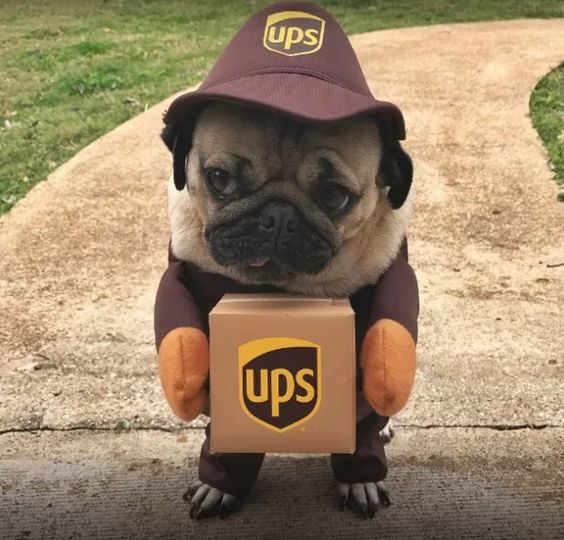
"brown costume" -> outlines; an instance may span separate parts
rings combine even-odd
[[[396,142],[405,137],[402,114],[394,105],[375,100],[369,90],[353,50],[342,30],[331,16],[319,7],[303,2],[285,2],[268,7],[252,17],[232,40],[200,88],[175,100],[165,116],[166,129],[173,131],[174,183],[181,190],[185,182],[185,159],[190,145],[191,131],[185,127],[193,125],[201,106],[211,100],[222,99],[273,110],[305,121],[333,121],[363,114],[373,115],[379,124],[385,147],[402,154],[404,173],[411,179],[411,164]],[[331,455],[331,464],[336,480],[348,483],[381,481],[387,472],[384,450],[379,434],[389,416],[405,406],[413,380],[417,334],[418,296],[416,277],[408,263],[407,244],[405,240],[399,254],[386,271],[349,297],[356,316],[357,374],[357,448],[352,455]],[[189,261],[180,261],[170,252],[169,265],[161,280],[155,305],[155,328],[161,378],[165,393],[173,409],[181,418],[191,419],[204,410],[207,404],[208,342],[208,314],[225,293],[280,292],[273,287],[244,285],[218,274],[207,273]],[[212,427],[208,424],[207,437],[202,448],[199,475],[201,481],[233,495],[245,495],[255,482],[264,454],[210,454],[209,431]],[[393,209],[401,206],[405,197],[397,197],[392,188],[387,196]],[[185,152],[175,152],[182,146]]]

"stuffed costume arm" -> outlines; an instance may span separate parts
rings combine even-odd
[[[208,400],[207,383],[209,368],[209,348],[201,313],[191,293],[183,281],[183,270],[181,262],[171,262],[161,279],[157,293],[155,307],[155,333],[158,355],[160,379],[167,399],[175,414],[184,420],[194,419],[206,408]]]
[[[407,243],[404,243],[398,256],[389,268],[380,278],[374,288],[371,311],[370,326],[364,338],[361,351],[360,363],[363,375],[363,391],[367,400],[376,412],[384,416],[394,415],[405,406],[411,391],[415,375],[416,361],[417,323],[419,308],[418,288],[415,274],[408,262],[407,251]]]

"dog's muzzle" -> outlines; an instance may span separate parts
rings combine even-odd
[[[279,200],[272,200],[236,221],[218,226],[205,232],[212,255],[219,264],[229,267],[233,266],[264,282],[270,279],[279,280],[298,273],[315,274],[321,271],[329,262],[333,255],[331,244],[316,231],[293,204]]]

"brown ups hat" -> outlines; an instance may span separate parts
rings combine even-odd
[[[335,121],[363,114],[373,114],[388,137],[397,141],[405,138],[404,122],[400,110],[393,104],[376,100],[371,94],[355,53],[344,31],[327,11],[309,2],[280,2],[267,7],[250,18],[232,39],[198,90],[181,95],[171,105],[163,118],[166,125],[190,121],[206,102],[212,100],[230,101],[279,112],[299,120],[312,121]]]
[[[405,139],[404,121],[400,110],[393,104],[376,100],[371,94],[356,56],[346,35],[331,15],[321,8],[308,2],[280,2],[267,7],[250,18],[230,42],[198,90],[184,94],[174,100],[164,117],[163,141],[173,153],[173,175],[176,189],[184,189],[186,160],[191,144],[193,126],[198,113],[207,102],[214,100],[228,101],[276,112],[304,121],[328,122],[341,120],[364,114],[373,115],[381,130],[385,150],[380,166],[390,190],[387,196],[392,208],[400,208],[405,201],[411,186],[413,169],[410,158],[402,149],[399,141]]]

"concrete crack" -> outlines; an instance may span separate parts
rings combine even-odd
[[[31,427],[20,427],[0,429],[0,435],[15,433],[55,432],[89,431],[92,432],[105,432],[126,433],[136,431],[152,431],[169,432],[171,433],[184,431],[187,429],[204,429],[202,428],[170,428],[159,426],[137,426],[128,428],[96,426],[71,426],[58,428],[46,426],[35,426]]]
[[[505,431],[524,430],[528,429],[533,430],[538,430],[564,427],[564,425],[544,423],[542,424],[533,423],[511,424],[429,424],[425,425],[415,424],[404,424],[396,423],[398,428],[415,429],[447,429],[451,428],[455,429],[459,428],[464,429],[487,429],[499,431]]]
[[[190,430],[201,430],[205,428],[196,426],[178,427],[150,426],[138,426],[126,428],[103,426],[70,426],[66,427],[34,426],[32,427],[19,427],[0,429],[0,435],[19,433],[53,432],[57,433],[82,431],[87,432],[114,432],[118,434],[128,433],[136,431],[154,431],[170,433],[180,433]],[[400,424],[396,422],[397,429],[417,430],[448,429],[483,429],[499,431],[534,430],[553,429],[564,428],[564,425],[556,424],[537,424],[533,423],[513,424],[428,424],[424,425],[418,424]]]

